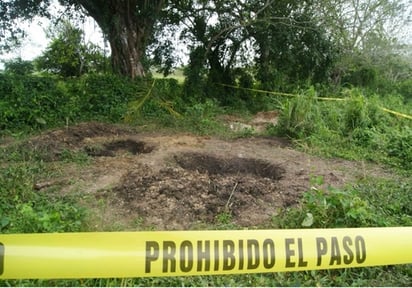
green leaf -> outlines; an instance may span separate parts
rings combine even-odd
[[[306,216],[301,225],[304,227],[310,227],[312,226],[314,221],[312,213],[306,213]]]
[[[10,220],[6,217],[3,216],[0,221],[0,229],[5,228],[10,222]]]
[[[40,124],[45,125],[47,124],[46,120],[40,117],[36,117],[35,120],[36,122]]]

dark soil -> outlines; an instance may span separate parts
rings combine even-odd
[[[124,176],[120,185],[113,190],[124,200],[126,206],[143,217],[147,223],[163,229],[189,229],[200,223],[214,223],[218,215],[225,213],[233,217],[234,223],[243,226],[252,226],[265,221],[275,214],[277,209],[296,203],[296,195],[290,197],[283,195],[278,182],[285,170],[277,165],[257,159],[232,158],[224,159],[211,155],[195,153],[185,153],[174,156],[177,167],[162,168],[159,172],[154,172],[148,166],[140,167]]]
[[[197,153],[185,153],[174,157],[178,165],[185,169],[207,173],[214,175],[222,175],[231,174],[235,175],[242,174],[249,174],[253,176],[277,180],[281,178],[285,171],[284,169],[279,166],[263,160],[251,158],[231,158],[227,159],[223,158],[219,158],[215,156]]]
[[[120,135],[124,136],[132,133],[132,130],[109,124],[94,122],[90,122],[88,123],[84,123],[74,126],[70,126],[65,129],[57,129],[44,133],[25,142],[19,145],[18,149],[23,151],[28,150],[33,151],[41,160],[48,161],[54,161],[61,160],[63,151],[67,151],[78,152],[84,150],[88,151],[87,144],[90,139],[101,137],[117,137]],[[105,150],[111,150],[109,148]]]
[[[94,214],[90,221],[94,230],[107,230],[119,225],[124,229],[140,229],[148,226],[157,229],[194,229],[212,224],[221,223],[222,219],[236,225],[247,227],[264,225],[282,209],[299,203],[302,194],[310,189],[312,177],[322,177],[324,184],[318,189],[327,189],[327,186],[339,187],[367,175],[385,177],[385,171],[376,166],[336,159],[325,160],[294,150],[286,140],[274,137],[264,138],[254,137],[230,140],[179,134],[167,135],[156,133],[139,133],[129,128],[101,123],[92,122],[47,132],[16,145],[12,143],[8,146],[18,148],[22,153],[33,152],[37,157],[64,172],[62,176],[51,179],[37,179],[33,186],[42,194],[47,188],[54,193],[75,193],[88,207]],[[69,162],[60,162],[63,151],[86,153],[90,158],[89,164],[78,167]]]
[[[134,155],[142,153],[149,153],[153,151],[153,147],[146,145],[146,143],[141,141],[137,141],[129,139],[124,140],[119,140],[107,143],[104,143],[102,147],[100,146],[88,146],[84,147],[85,152],[90,156],[97,157],[101,156],[114,157],[116,156],[116,153],[122,152],[129,152]]]

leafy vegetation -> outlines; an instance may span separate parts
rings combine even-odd
[[[97,46],[90,43],[83,44],[83,31],[75,27],[68,21],[64,21],[59,25],[50,30],[49,34],[57,34],[55,35],[49,35],[52,39],[51,42],[41,56],[35,59],[35,64],[38,71],[44,71],[64,77],[71,77],[80,76],[87,73],[102,71],[106,70],[108,59],[105,58],[100,48]]]
[[[29,233],[81,231],[93,229],[86,223],[91,211],[85,210],[76,196],[61,195],[52,189],[39,193],[33,185],[38,179],[48,180],[60,173],[59,164],[88,165],[90,157],[84,152],[62,151],[55,163],[45,161],[46,150],[6,144],[8,137],[12,141],[49,128],[67,126],[84,121],[122,122],[154,131],[161,129],[222,137],[248,137],[256,134],[251,129],[233,133],[219,118],[224,114],[234,114],[246,117],[261,111],[278,110],[278,123],[267,127],[261,136],[290,138],[297,149],[324,157],[342,158],[378,164],[391,171],[393,179],[372,179],[365,175],[362,179],[343,188],[324,188],[323,179],[314,175],[311,189],[305,193],[298,205],[281,211],[266,228],[311,228],[412,226],[411,196],[412,146],[412,84],[411,47],[395,41],[389,28],[395,28],[405,17],[402,1],[285,1],[108,1],[95,5],[98,1],[62,1],[61,4],[87,13],[96,19],[110,43],[112,54],[108,60],[95,46],[83,42],[82,30],[65,21],[50,31],[52,42],[39,58],[33,61],[18,59],[6,61],[0,75],[0,177],[0,233]],[[288,273],[171,278],[10,281],[0,281],[3,286],[321,286],[410,286],[412,277],[411,264],[398,266]],[[36,14],[51,17],[48,9],[51,1],[2,1],[0,5],[0,30],[1,46],[7,46],[20,40],[14,25],[17,18],[32,19]],[[186,44],[189,55],[188,65],[178,70],[178,81],[170,74],[179,60],[171,37],[179,35]],[[215,229],[234,229],[231,214],[223,212],[216,216]],[[169,78],[161,78],[157,72],[151,73],[150,64]],[[106,67],[109,59],[112,63],[112,70]],[[128,43],[135,43],[131,50]],[[131,13],[142,17],[130,17]]]
[[[298,206],[286,209],[273,219],[270,228],[298,228],[371,227],[412,225],[411,209],[409,204],[411,200],[410,184],[391,180],[365,179],[353,186],[342,189],[329,188],[328,190],[322,190],[323,179],[319,177],[313,177],[311,190],[304,194],[302,201]],[[237,286],[241,285],[256,286],[378,286],[409,286],[412,269],[410,264],[386,267],[354,268],[339,270],[318,271],[217,276],[150,278],[61,280],[0,280],[1,285],[24,286],[172,286],[201,286],[212,285]],[[48,168],[36,161],[15,165],[1,171],[2,195],[6,195],[8,201],[2,201],[0,205],[2,217],[0,221],[2,233],[41,232],[58,232],[81,231],[84,224],[85,211],[77,205],[73,198],[57,197],[50,193],[44,195],[33,192],[32,183],[34,177],[47,176]],[[217,216],[216,229],[235,229],[230,214],[223,212]],[[306,220],[310,214],[312,221]]]
[[[322,179],[313,178],[311,190],[305,193],[300,206],[284,210],[281,218],[274,218],[274,223],[281,228],[300,228],[304,227],[321,228],[364,227],[410,226],[412,223],[412,216],[409,203],[412,200],[409,192],[411,188],[409,183],[397,183],[393,181],[374,179],[366,179],[353,186],[342,189],[338,189],[331,187],[327,190],[320,189],[318,185],[322,183]],[[382,203],[387,202],[391,199],[390,204],[382,206]]]
[[[323,97],[317,98],[312,87],[306,93],[302,93],[291,99],[286,100],[281,107],[281,113],[278,126],[270,131],[271,134],[287,136],[293,138],[302,149],[330,157],[341,157],[356,160],[368,160],[392,165],[406,171],[410,169],[410,135],[410,122],[409,118],[395,117],[387,112],[385,106],[392,105],[390,108],[401,112],[405,115],[409,115],[411,111],[399,95],[388,95],[381,97],[374,94],[365,97],[366,93],[356,88],[343,90],[341,97],[334,101],[321,101]]]
[[[33,178],[43,176],[45,168],[41,162],[29,163],[31,162],[21,162],[1,168],[0,179],[1,188],[0,192],[2,196],[0,202],[0,233],[30,233],[53,232],[71,232],[80,231],[82,226],[82,222],[85,215],[85,210],[79,206],[73,198],[55,195],[49,195],[36,192],[33,187],[35,179]]]
[[[225,137],[231,133],[236,137],[248,137],[248,135],[232,133],[218,120],[218,116],[235,109],[221,106],[218,100],[208,99],[198,102],[187,100],[183,85],[172,79],[143,79],[132,81],[109,74],[89,74],[76,79],[66,80],[45,76],[1,74],[2,91],[9,93],[3,99],[2,111],[9,111],[9,121],[3,122],[9,136],[21,131],[65,125],[65,118],[75,121],[94,119],[117,122],[123,119],[134,125],[152,125],[150,129],[162,128]],[[400,94],[380,96],[360,88],[343,89],[335,96],[345,101],[322,101],[325,90],[311,87],[307,89],[297,89],[296,97],[272,96],[265,95],[267,107],[277,107],[280,111],[278,126],[268,127],[265,135],[282,135],[294,139],[296,147],[308,152],[330,157],[340,157],[363,161],[370,161],[395,167],[403,179],[410,179],[411,136],[410,119],[393,116],[380,108],[385,107],[407,114],[412,110]],[[408,181],[385,180],[365,178],[356,183],[347,183],[346,188],[321,188],[324,180],[315,175],[312,180],[312,189],[304,194],[298,206],[282,210],[266,228],[308,228],[412,226],[410,185]],[[87,225],[87,213],[75,197],[58,195],[51,190],[46,193],[39,193],[33,189],[34,179],[50,179],[56,171],[43,162],[42,150],[28,150],[23,146],[18,149],[8,146],[2,150],[1,161],[7,165],[1,166],[0,181],[1,192],[0,209],[0,228],[2,233],[53,232],[82,231],[91,227]],[[351,286],[366,285],[409,286],[412,272],[409,264],[387,267],[357,268],[342,270],[224,276],[185,277],[125,279],[53,280],[29,280],[1,281],[1,285],[40,286],[116,286],[120,285],[147,286],[185,285],[198,286],[212,285],[287,286]],[[73,163],[77,165],[87,165],[87,155],[63,151],[59,161]],[[222,213],[216,216],[215,229],[234,229],[230,214]],[[47,94],[60,95],[61,100],[53,102],[53,109],[37,111],[30,109],[34,100],[43,108],[53,98]],[[236,111],[248,115],[248,111],[241,104]],[[39,123],[34,117],[45,119],[46,123]],[[15,99],[13,95],[32,95]],[[251,92],[251,97],[259,97],[259,93]]]
[[[65,95],[59,86],[59,82],[51,77],[41,77],[30,75],[0,74],[1,97],[0,101],[1,119],[0,123],[2,130],[13,129],[22,129],[29,127],[36,129],[49,126],[53,123],[62,123],[62,117],[66,116],[69,111],[66,105],[70,99]]]

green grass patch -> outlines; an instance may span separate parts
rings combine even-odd
[[[365,160],[388,165],[401,170],[407,173],[412,170],[412,120],[392,115],[384,111],[380,107],[388,107],[405,114],[411,114],[412,106],[406,103],[398,95],[388,95],[381,97],[374,95],[366,96],[360,89],[343,90],[341,98],[347,101],[320,101],[316,97],[313,90],[309,89],[306,93],[302,93],[293,98],[284,100],[280,106],[281,112],[278,126],[269,132],[273,135],[280,135],[292,138],[298,146],[306,152],[328,157],[338,157],[353,160]]]
[[[358,227],[379,227],[402,226],[412,226],[412,209],[410,203],[412,203],[412,195],[410,192],[412,188],[412,184],[405,179],[397,181],[367,178],[356,184],[351,185],[346,188],[341,189],[331,188],[325,190],[318,188],[316,184],[321,184],[322,178],[314,178],[312,189],[304,194],[301,202],[299,206],[283,210],[281,217],[274,217],[274,223],[275,227],[290,229],[310,227],[311,228],[335,228]]]
[[[287,99],[268,96],[257,101],[257,95],[244,95],[245,100],[238,105],[240,115],[248,115],[247,100],[259,102],[254,107],[277,107],[281,112],[278,126],[273,126],[267,131],[268,135],[280,135],[292,138],[299,149],[325,157],[335,157],[380,163],[395,168],[398,180],[371,179],[367,177],[358,183],[348,183],[345,188],[321,189],[322,179],[318,177],[313,179],[314,188],[304,194],[299,205],[281,211],[266,228],[316,228],[412,226],[411,194],[412,136],[411,120],[397,117],[384,112],[380,107],[384,107],[411,115],[412,104],[396,95],[377,96],[355,89],[344,90],[339,97],[347,97],[347,101],[331,102],[319,101],[317,93],[313,88],[300,93],[298,97]],[[234,107],[224,107],[211,96],[207,99],[193,95],[184,95],[180,79],[138,80],[134,82],[111,75],[89,75],[64,82],[58,79],[36,76],[23,77],[0,75],[0,113],[2,134],[18,135],[47,128],[85,120],[95,119],[116,122],[127,120],[130,124],[144,126],[153,131],[161,130],[190,132],[199,135],[218,135],[222,137],[248,137],[252,134],[247,131],[237,135],[217,119],[228,111],[234,112]],[[51,190],[37,192],[32,185],[39,179],[51,179],[57,173],[45,160],[49,151],[45,149],[29,149],[24,146],[12,145],[1,148],[0,185],[0,233],[28,233],[81,231],[85,229],[89,212],[82,208],[78,198],[59,194]],[[112,279],[33,280],[0,281],[0,286],[410,286],[412,277],[411,265],[390,266],[302,272],[190,277]],[[87,165],[90,159],[85,153],[64,150],[53,165]],[[230,230],[234,228],[230,214],[222,213],[216,216],[216,225],[207,228]],[[241,101],[236,98],[229,101]]]
[[[0,233],[30,233],[53,232],[67,232],[80,231],[82,226],[82,222],[85,216],[85,210],[78,205],[75,198],[68,196],[61,196],[35,191],[33,186],[37,178],[45,176],[43,172],[47,170],[41,162],[27,163],[24,162],[0,168],[0,192],[2,196],[0,202]]]
[[[182,68],[177,68],[179,69],[176,69],[169,75],[165,77],[163,74],[155,71],[152,71],[152,74],[153,78],[158,79],[176,79],[179,84],[183,84],[185,80],[186,77],[185,76]]]

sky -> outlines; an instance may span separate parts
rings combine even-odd
[[[45,30],[50,26],[50,21],[46,19],[36,18],[30,24],[26,23],[22,23],[22,28],[24,28],[28,36],[24,40],[22,45],[14,50],[10,53],[4,54],[0,54],[0,67],[1,69],[3,64],[2,61],[20,57],[24,60],[32,60],[37,57],[41,55],[46,48],[50,41],[46,36]],[[84,31],[85,43],[91,42],[104,48],[103,36],[100,29],[92,18],[86,18],[84,23],[81,27]]]

